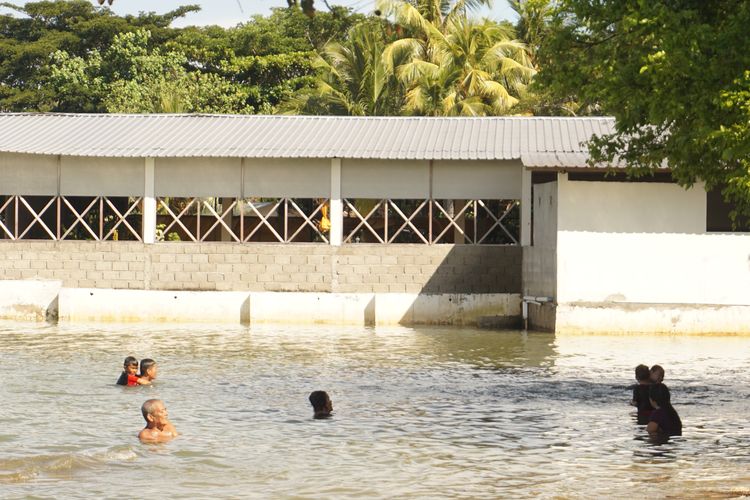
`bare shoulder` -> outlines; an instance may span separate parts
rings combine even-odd
[[[176,431],[172,432],[166,430],[164,431],[160,431],[156,429],[150,429],[146,428],[141,431],[138,436],[140,441],[146,443],[161,443],[169,441],[178,435]]]

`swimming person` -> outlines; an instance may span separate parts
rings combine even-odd
[[[659,365],[653,365],[650,370],[650,376],[652,383],[663,383],[665,375],[665,371],[663,367]]]
[[[651,404],[654,408],[646,428],[649,434],[653,435],[672,436],[682,436],[682,423],[680,418],[676,411],[671,404],[670,392],[666,385],[662,383],[657,383],[650,386],[649,391],[649,396]]]
[[[149,399],[142,404],[141,411],[143,416],[146,421],[146,427],[138,433],[138,438],[145,443],[160,443],[169,441],[179,435],[173,425],[168,419],[168,412],[163,402],[158,399]]]
[[[314,410],[313,419],[322,419],[330,417],[333,411],[332,402],[328,394],[324,391],[314,391],[309,395],[309,400]]]
[[[650,372],[648,366],[641,364],[635,368],[635,377],[638,383],[633,388],[633,397],[631,404],[637,407],[637,423],[640,425],[645,425],[649,422],[651,413],[653,410],[649,397],[649,390],[652,383],[650,377]]]
[[[156,379],[157,373],[157,366],[154,360],[149,358],[141,359],[140,367],[139,384],[143,384],[148,385]]]
[[[125,358],[123,365],[123,371],[115,384],[126,386],[134,386],[138,385],[138,361],[134,356],[129,356]]]

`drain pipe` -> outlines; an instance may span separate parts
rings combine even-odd
[[[522,317],[524,325],[524,330],[528,330],[528,304],[543,305],[541,304],[552,302],[552,298],[544,296],[523,296],[522,301]]]

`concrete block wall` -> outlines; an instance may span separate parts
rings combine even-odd
[[[426,245],[398,245],[360,244],[337,247],[317,244],[257,244],[172,242],[149,245],[135,242],[49,241],[0,241],[0,279],[11,280],[47,279],[62,281],[62,287],[147,290],[289,292],[373,293],[416,293],[435,294],[458,293],[521,293],[522,248],[510,246]]]

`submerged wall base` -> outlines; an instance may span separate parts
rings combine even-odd
[[[627,334],[632,333],[703,334],[750,334],[750,305],[657,304],[609,303],[589,303],[557,304],[555,314],[555,330],[556,334],[609,333]]]
[[[409,294],[262,292],[199,292],[61,288],[59,295],[59,322],[158,322],[191,323],[245,323],[322,324],[353,325],[402,325],[435,324],[465,326],[504,326],[517,323],[520,316],[520,294]]]

